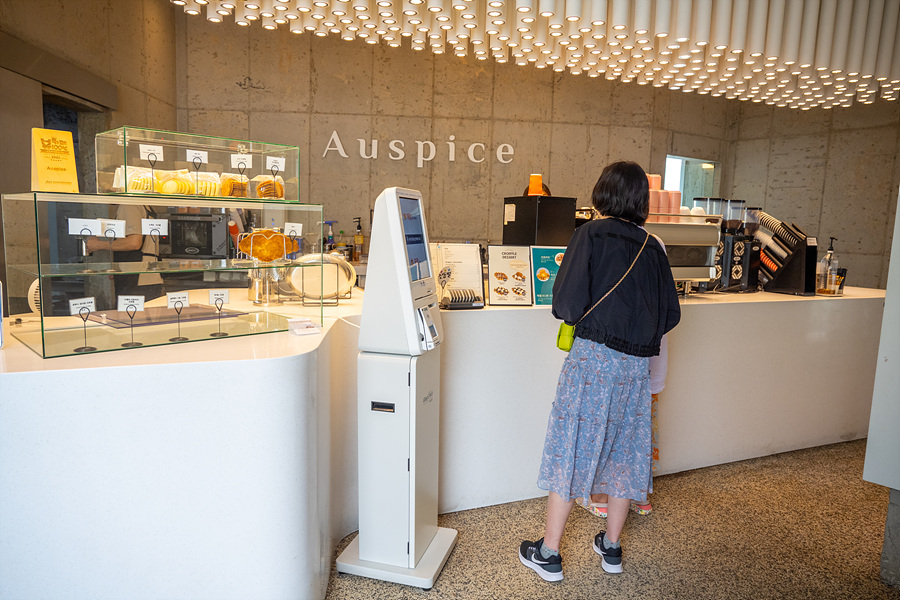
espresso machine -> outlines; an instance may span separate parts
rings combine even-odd
[[[721,247],[722,215],[663,214],[651,213],[645,225],[645,229],[652,234],[658,236],[665,244],[669,262],[674,280],[683,284],[682,289],[685,295],[689,294],[694,284],[703,287],[716,278],[717,251]]]

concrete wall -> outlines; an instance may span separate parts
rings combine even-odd
[[[726,101],[523,67],[409,50],[324,37],[210,23],[201,18],[178,16],[178,125],[181,130],[299,145],[301,149],[301,199],[324,204],[327,219],[338,219],[338,228],[350,232],[353,217],[361,216],[365,225],[374,199],[384,187],[404,184],[425,193],[431,238],[446,240],[501,241],[503,197],[521,194],[532,172],[541,172],[555,195],[574,195],[586,204],[602,166],[615,159],[631,159],[656,172],[662,172],[666,152],[723,160],[728,121]],[[416,141],[434,141],[435,159],[417,166]],[[473,164],[466,155],[472,142],[486,145],[485,161]],[[510,144],[516,151],[509,165],[496,160],[494,153],[500,144]],[[386,146],[393,139],[404,141],[406,158],[393,161]],[[336,130],[348,157],[326,150]],[[360,159],[359,139],[370,156],[373,139],[378,141],[378,159]],[[450,141],[456,146],[455,161],[450,162]]]
[[[809,235],[817,236],[822,256],[831,236],[836,237],[835,247],[841,266],[848,267],[847,285],[884,288],[886,284],[900,172],[897,156],[900,149],[900,103],[880,101],[875,104],[828,110],[793,111],[748,103],[739,103],[731,114],[729,126],[729,151],[726,163],[727,183],[724,193],[759,203],[771,214],[784,221],[796,223]]]
[[[885,102],[839,110],[794,111],[484,61],[386,47],[252,27],[244,29],[177,15],[179,130],[300,145],[302,200],[324,204],[327,219],[338,219],[336,230],[350,231],[354,216],[366,217],[376,196],[388,184],[419,188],[427,197],[430,235],[439,240],[501,241],[503,196],[520,194],[531,172],[541,172],[555,195],[576,195],[585,205],[601,168],[613,159],[635,160],[652,172],[662,172],[666,153],[723,162],[722,195],[746,199],[826,242],[832,235],[851,285],[884,287],[898,174],[895,160],[900,124],[899,105]],[[489,150],[508,143],[516,150],[512,162],[505,164],[489,159],[475,165],[465,158],[465,150],[472,142],[483,142]],[[414,155],[417,140],[435,142],[435,158],[419,167]],[[393,138],[405,141],[406,158],[392,161],[386,146]],[[327,150],[333,132],[338,133],[348,157]],[[360,158],[360,138],[366,155],[372,154],[372,140],[378,140],[378,159]],[[449,161],[450,135],[456,147],[456,161]]]
[[[124,2],[113,0],[38,0],[31,2],[16,0],[0,0],[0,30],[54,54],[115,84],[119,94],[119,110],[109,115],[108,128],[115,128],[123,125],[148,126],[171,130],[175,126],[174,27],[172,5],[163,0],[131,0]]]
[[[652,172],[662,172],[666,153],[718,161],[723,163],[721,195],[744,198],[826,242],[832,235],[851,285],[884,287],[900,169],[896,163],[900,106],[890,103],[801,112],[485,61],[313,36],[209,22],[200,17],[189,17],[165,0],[137,0],[133,2],[42,0],[28,3],[0,0],[0,29],[54,53],[118,85],[120,106],[99,129],[133,125],[297,145],[301,148],[301,200],[324,204],[326,216],[350,234],[353,217],[361,216],[365,227],[375,196],[387,185],[406,185],[424,191],[432,239],[497,243],[502,239],[502,198],[523,191],[529,173],[540,172],[556,195],[576,195],[585,205],[601,168],[614,159],[633,159]],[[435,148],[434,159],[417,166],[416,144],[431,141]],[[508,164],[498,161],[495,152],[504,143],[516,151]],[[392,139],[402,141],[405,157],[398,160],[388,146]],[[330,142],[336,131],[348,157],[341,156]],[[378,158],[360,157],[360,138],[367,156],[378,139]],[[466,151],[474,143],[475,158],[481,162],[470,162]]]

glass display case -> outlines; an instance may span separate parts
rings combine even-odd
[[[154,194],[292,201],[299,202],[299,147],[131,127],[123,127],[98,134],[95,138],[97,189],[98,193]]]
[[[2,201],[10,317],[7,331],[44,358],[284,331],[301,320],[321,326],[324,300],[334,295],[324,288],[322,241],[322,206],[272,200],[154,195],[100,195],[33,192],[3,196]]]

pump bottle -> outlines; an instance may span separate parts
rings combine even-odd
[[[333,220],[329,221],[324,221],[328,226],[328,230],[327,235],[325,239],[324,251],[331,251],[334,247],[334,237],[332,225],[338,221]]]
[[[353,256],[353,260],[360,261],[363,252],[364,238],[361,227],[361,217],[357,217],[353,219],[356,225],[356,232],[354,236]]]
[[[816,293],[823,294],[833,295],[837,293],[837,279],[838,261],[834,253],[833,243],[838,239],[830,236],[830,245],[824,256],[817,266],[817,278]]]

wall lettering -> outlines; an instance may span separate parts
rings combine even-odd
[[[420,168],[437,158],[441,159],[445,157],[450,162],[456,162],[456,153],[457,147],[455,135],[451,135],[447,143],[447,154],[438,156],[438,147],[432,140],[414,140],[416,166]],[[490,153],[484,143],[474,142],[465,147],[465,154],[469,161],[476,164],[484,162]],[[336,153],[343,158],[350,158],[338,133],[335,129],[331,134],[322,155],[323,159],[331,153]],[[367,140],[359,137],[359,157],[363,159],[378,159],[378,152],[379,140],[375,139]],[[388,157],[392,160],[404,160],[407,156],[406,141],[395,139],[388,142]],[[504,165],[513,162],[515,152],[512,145],[504,143],[497,146],[495,154],[496,160]]]

